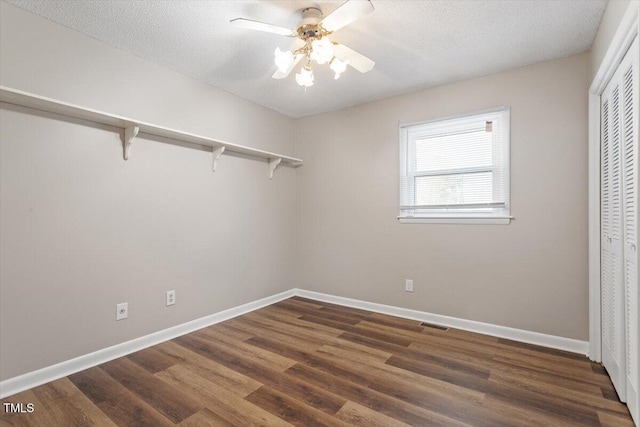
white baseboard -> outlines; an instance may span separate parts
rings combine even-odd
[[[352,299],[299,289],[294,289],[296,296],[375,312],[405,318],[431,323],[512,340],[586,355],[588,350],[589,342],[551,335],[480,322],[441,315],[420,311],[381,304]]]
[[[398,307],[330,295],[296,288],[275,295],[251,302],[138,338],[84,355],[9,379],[0,382],[0,398],[4,398],[35,387],[129,354],[247,313],[291,297],[297,296],[404,318],[412,319],[513,340],[583,354],[587,354],[588,342],[479,322]]]
[[[0,398],[4,398],[12,395],[98,365],[189,333],[230,319],[289,298],[295,295],[294,289],[235,307],[166,329],[106,348],[18,376],[0,382]]]

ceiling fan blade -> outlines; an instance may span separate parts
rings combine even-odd
[[[272,76],[273,79],[283,79],[287,77],[295,67],[298,63],[304,56],[303,54],[298,54],[294,56],[294,60],[292,64],[289,69],[285,72],[281,72],[280,70],[276,70],[276,71]]]
[[[374,10],[374,8],[370,0],[348,0],[321,21],[322,26],[327,30],[333,32],[351,23]]]
[[[285,36],[292,37],[296,36],[293,30],[287,28],[274,25],[262,22],[241,18],[236,18],[230,21],[231,24],[237,27],[266,32],[273,33]]]
[[[349,65],[362,73],[365,73],[373,69],[375,62],[367,57],[351,49],[344,45],[340,44],[334,44],[334,55],[338,58],[344,61],[347,61]]]

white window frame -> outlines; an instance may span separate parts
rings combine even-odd
[[[408,150],[412,149],[415,144],[410,144],[412,131],[429,126],[433,126],[441,123],[446,127],[446,121],[453,120],[480,118],[495,113],[505,114],[507,119],[503,126],[503,130],[506,140],[506,163],[505,170],[507,183],[505,203],[491,203],[478,205],[479,209],[486,208],[485,212],[473,211],[465,212],[455,208],[455,206],[442,206],[442,209],[433,209],[429,212],[417,212],[412,215],[407,213],[408,206],[400,206],[400,212],[398,219],[400,223],[435,223],[468,224],[497,224],[504,225],[509,224],[512,219],[510,205],[511,182],[510,175],[510,107],[501,107],[493,109],[470,113],[465,115],[453,116],[428,121],[400,124],[399,129],[399,147],[400,173],[399,200],[403,199],[402,177],[409,177],[405,191],[412,193],[415,177],[448,173],[481,172],[493,171],[494,167],[454,169],[432,173],[409,173],[408,168]]]

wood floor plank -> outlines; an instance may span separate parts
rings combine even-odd
[[[256,427],[260,426],[277,427],[292,427],[290,424],[242,398],[186,369],[178,365],[157,374],[158,378],[185,394],[189,394],[189,398],[198,400],[201,405],[207,408],[233,425],[238,426]]]
[[[233,348],[221,346],[214,343],[207,343],[201,340],[199,344],[197,337],[190,340],[184,339],[181,343],[210,358],[214,353],[220,363],[243,374],[259,382],[296,398],[305,403],[312,406],[321,411],[333,414],[345,403],[344,399],[334,396],[311,383],[305,383],[293,378],[281,375],[282,369],[278,367],[274,367],[261,363],[257,365],[250,353],[242,353]],[[289,367],[296,362],[291,361],[286,367]]]
[[[277,325],[283,328],[288,327],[297,332],[305,333],[305,336],[316,338],[327,336],[334,337],[342,333],[334,328],[302,320],[299,318],[293,318],[289,316],[288,318],[275,317],[267,310],[258,310],[247,316],[243,316],[243,319],[250,319],[257,322],[264,321],[270,321],[269,325]]]
[[[202,329],[193,333],[192,336],[206,339],[210,339],[234,346],[242,345],[245,340],[251,338],[253,335],[231,328],[228,326],[223,330],[212,327]],[[249,335],[249,338],[240,339],[241,337],[245,337]]]
[[[330,344],[326,344],[318,350],[321,351],[322,348],[329,347],[338,351],[352,354],[351,360],[364,360],[381,363],[386,362],[393,354],[364,346],[355,344],[351,342],[337,339],[331,341]]]
[[[287,370],[287,374],[297,377],[304,381],[313,382],[321,386],[325,389],[370,409],[411,425],[418,426],[425,425],[443,427],[461,427],[470,425],[448,417],[439,413],[410,404],[392,396],[379,392],[368,387],[350,381],[339,375],[335,375],[303,364],[298,364]]]
[[[304,310],[308,309],[315,310],[322,308],[323,306],[321,302],[310,300],[306,300],[302,298],[297,297],[293,297],[286,300],[281,301],[273,305],[280,307],[284,307],[289,308],[296,310]]]
[[[0,426],[48,426],[101,425],[169,427],[219,426],[387,426],[506,427],[549,426],[558,427],[583,426],[633,426],[626,406],[620,402],[605,369],[581,355],[450,328],[446,330],[422,326],[419,322],[299,297],[294,297],[10,397],[4,401],[35,403],[35,414],[0,414]]]
[[[357,323],[360,321],[366,321],[370,319],[372,313],[361,314],[355,312],[351,309],[346,307],[336,306],[325,306],[320,309],[320,313],[327,314],[338,316],[345,319],[350,319],[353,324]]]
[[[238,363],[238,371],[242,373],[249,372],[256,369],[264,369],[268,371],[272,371],[283,372],[294,364],[295,361],[282,355],[264,350],[252,345],[247,345],[245,341],[240,345],[231,345],[201,338],[193,335],[187,335],[174,339],[176,343],[206,357],[224,364],[229,367],[234,366],[234,362],[242,360],[246,363],[242,365]]]
[[[181,361],[179,358],[172,357],[159,351],[156,347],[151,347],[134,353],[127,356],[126,357],[152,374],[168,368]]]
[[[599,419],[601,427],[636,427],[629,414],[627,417],[602,412],[598,412]]]
[[[247,400],[295,426],[302,427],[347,427],[350,425],[341,420],[291,397],[287,394],[279,391],[268,386],[264,386],[245,398]]]
[[[366,407],[350,401],[349,401],[337,412],[336,417],[354,426],[367,427],[386,427],[390,426],[399,427],[410,427],[410,425],[394,419],[379,412],[374,411]]]
[[[368,354],[374,358],[385,360],[389,358],[391,354],[380,349],[342,340],[338,338],[344,332],[333,328],[329,328],[332,332],[328,334],[324,333],[318,333],[313,326],[309,327],[306,325],[316,325],[300,319],[293,319],[294,323],[286,323],[294,327],[293,329],[285,328],[283,329],[275,328],[275,324],[269,322],[270,328],[266,328],[264,323],[258,319],[251,321],[244,317],[238,320],[242,325],[235,324],[236,326],[245,328],[250,325],[250,329],[258,336],[275,332],[275,334],[270,334],[282,338],[287,337],[287,340],[294,342],[298,341],[300,336],[304,336],[306,341],[300,343],[307,348],[318,348],[328,343],[339,348],[351,349],[358,352],[363,352]],[[307,336],[312,340],[306,340]]]
[[[206,354],[213,350],[217,352],[219,360],[230,369],[235,369],[241,371],[244,375],[253,379],[256,384],[267,384],[272,388],[295,397],[301,401],[321,411],[332,414],[338,411],[344,404],[345,400],[330,394],[310,382],[304,382],[297,379],[279,375],[281,370],[263,366],[258,369],[253,365],[250,357],[245,354],[235,353],[232,348],[216,347],[216,344],[211,344]]]
[[[229,321],[229,326],[233,328],[253,334],[253,336],[258,336],[267,334],[296,343],[301,346],[307,348],[317,348],[324,344],[324,340],[316,338],[317,339],[308,340],[303,336],[299,336],[289,330],[276,329],[268,327],[261,323],[261,322],[242,317]]]
[[[414,332],[422,332],[425,328],[422,326],[420,326],[420,322],[416,320],[406,319],[396,317],[384,314],[374,313],[366,319],[370,322],[379,324],[403,329],[408,330]]]
[[[493,361],[491,372],[498,372],[522,378],[524,380],[538,381],[564,388],[570,390],[574,390],[598,396],[602,395],[600,386],[585,380],[585,378],[571,378],[552,372],[545,371],[537,368],[533,368],[526,366],[516,366],[505,363]]]
[[[288,324],[265,317],[250,312],[251,316],[245,316],[241,319],[237,319],[237,322],[243,322],[252,325],[260,330],[262,334],[272,331],[282,334],[290,336],[292,340],[299,340],[308,345],[318,346],[323,344],[326,339],[337,336],[340,332],[335,330],[331,332],[313,330],[294,324]]]
[[[135,394],[162,414],[168,419],[174,423],[178,423],[202,409],[202,406],[193,400],[183,395],[173,388],[167,385],[145,370],[126,358],[120,358],[104,364],[100,366],[104,371],[121,384],[125,386]]]
[[[509,403],[518,405],[524,408],[539,410],[570,421],[578,425],[582,425],[597,426],[599,422],[597,414],[594,408],[589,407],[566,400],[560,400],[552,396],[523,389],[519,387],[490,379],[486,394]]]
[[[518,356],[517,358],[506,358],[482,355],[474,355],[472,349],[464,349],[441,342],[433,343],[413,342],[409,347],[418,351],[428,353],[436,352],[436,348],[446,351],[450,350],[452,354],[464,355],[465,358],[475,358],[477,364],[490,369],[510,370],[508,371],[520,372],[524,375],[534,377],[544,377],[549,381],[559,384],[563,384],[569,388],[579,387],[584,390],[590,390],[596,394],[601,386],[606,388],[611,387],[606,378],[600,378],[597,374],[591,375],[587,373],[564,372],[560,369],[552,369],[550,372],[548,362],[536,363],[540,359],[534,358],[531,359],[532,364],[526,363],[529,359]]]
[[[460,352],[458,352],[432,345],[427,346],[421,350],[414,348],[416,343],[412,343],[408,347],[400,346],[390,343],[380,341],[362,334],[344,333],[339,336],[340,339],[355,343],[376,349],[383,349],[393,355],[415,360],[421,362],[428,362],[440,365],[456,371],[461,371],[480,376],[488,376],[491,369],[491,360],[484,357],[479,357]]]
[[[606,378],[593,372],[590,365],[586,360],[583,362],[576,362],[569,360],[550,360],[543,357],[539,357],[539,353],[535,355],[527,355],[519,353],[497,351],[492,360],[510,361],[507,363],[513,363],[513,361],[525,362],[525,363],[551,371],[556,371],[560,370],[565,373],[570,372],[579,376],[583,375],[593,379],[597,382],[605,382]]]
[[[419,338],[419,341],[412,341],[410,345],[412,348],[427,352],[432,348],[439,348],[443,350],[467,355],[476,358],[482,358],[489,361],[495,354],[497,350],[493,346],[481,345],[465,342],[459,338],[449,337],[439,334],[420,334],[425,336]]]
[[[619,397],[617,393],[613,388],[614,387],[600,387],[601,395],[606,399],[611,401],[618,402],[619,401]]]
[[[319,305],[323,308],[328,308],[335,309],[344,310],[348,313],[358,315],[364,315],[369,316],[374,314],[374,312],[362,309],[336,304],[330,303],[323,301],[319,301],[307,298],[297,296],[290,299],[296,301],[301,301]]]
[[[494,344],[498,342],[500,338],[493,336],[467,331],[453,328],[449,328],[445,333],[447,336],[454,337],[465,340],[465,341],[474,342],[480,344]]]
[[[569,367],[575,371],[582,373],[593,373],[588,372],[591,368],[591,363],[585,356],[553,349],[549,349],[531,344],[521,343],[515,345],[513,341],[495,338],[491,340],[482,335],[453,329],[445,332],[441,331],[430,331],[426,329],[421,333],[414,335],[408,333],[400,332],[403,336],[414,340],[417,344],[422,343],[430,345],[439,345],[462,351],[468,351],[474,349],[486,355],[493,357],[503,357],[511,359],[520,359],[524,358],[534,360],[539,364],[549,364],[546,366],[555,366],[560,365]],[[363,323],[358,327],[371,328],[371,324]],[[481,347],[475,344],[482,344]]]
[[[188,418],[176,425],[182,427],[234,427],[234,424],[233,424],[222,417],[216,414],[207,408],[204,408]]]
[[[383,364],[374,369],[370,366],[363,367],[335,358],[326,357],[317,353],[310,353],[284,344],[271,341],[263,337],[255,337],[246,342],[257,345],[265,349],[283,354],[302,363],[333,375],[337,375],[357,384],[365,386],[406,402],[463,422],[472,422],[478,419],[486,419],[486,425],[496,426],[500,425],[509,426],[508,423],[497,419],[482,409],[481,404],[484,395],[475,391],[449,384]]]
[[[112,420],[119,426],[164,427],[174,426],[174,424],[152,407],[110,376],[99,367],[95,367],[69,376],[70,381],[87,396]]]
[[[290,308],[281,306],[276,303],[276,304],[271,305],[263,308],[262,310],[267,310],[272,313],[276,312],[281,315],[296,318],[298,318],[305,314],[296,309],[296,307]]]
[[[391,332],[387,333],[378,331],[375,329],[364,331],[356,326],[349,323],[346,323],[336,320],[336,316],[330,316],[306,314],[299,319],[328,326],[329,326],[341,331],[350,332],[358,334],[365,334],[378,340],[395,344],[407,347],[413,342],[409,339],[401,337],[396,334]]]
[[[50,419],[50,425],[91,426],[115,426],[116,424],[112,421],[86,396],[67,378],[63,378],[33,389],[33,392],[38,399],[45,406],[38,411],[44,411]]]
[[[553,384],[546,383],[525,378],[521,376],[507,373],[496,370],[490,376],[490,381],[500,382],[513,385],[521,389],[530,391],[545,395],[560,400],[564,400],[596,410],[607,411],[617,413],[626,414],[627,410],[626,406],[617,400],[615,401],[604,399],[592,394],[557,386]]]
[[[589,363],[587,359],[582,355],[561,350],[544,347],[527,343],[520,342],[506,339],[502,338],[498,338],[498,343],[503,345],[507,345],[513,347],[521,349],[527,349],[533,351],[537,353],[544,353],[550,355],[561,357],[567,359],[583,362]]]
[[[237,329],[231,327],[225,322],[215,325],[211,328],[231,336],[232,335],[237,339],[241,341],[245,341],[253,336],[252,334],[241,331]]]
[[[533,369],[558,375],[563,377],[585,382],[601,387],[610,388],[611,385],[607,378],[600,375],[576,370],[569,367],[566,370],[562,369],[562,365],[552,364],[545,362],[540,362],[539,359],[531,358],[495,356],[492,360],[517,367]]]
[[[15,413],[7,412],[3,407],[0,413],[0,426],[23,427],[38,427],[45,426],[53,422],[49,414],[47,413],[45,405],[41,402],[34,392],[34,388],[17,394],[2,400],[2,403],[20,403],[25,404],[32,403],[34,406],[34,412],[28,413]]]
[[[456,371],[433,363],[425,362],[420,362],[412,359],[404,358],[400,356],[393,356],[384,363],[391,366],[419,374],[427,377],[436,379],[444,382],[484,393],[487,388],[487,381],[490,374],[485,374],[476,375],[472,373],[468,373],[463,371]]]
[[[607,375],[607,371],[606,370],[602,365],[598,363],[592,362],[591,365],[592,371],[597,374],[603,375]]]
[[[158,345],[158,350],[174,357],[183,359],[179,365],[220,386],[241,397],[244,397],[261,387],[261,383],[226,366],[211,359],[207,358],[173,342],[169,341]]]
[[[517,425],[524,425],[534,427],[575,427],[579,425],[583,426],[586,424],[578,424],[573,420],[565,419],[535,408],[530,407],[526,407],[508,402],[502,399],[498,399],[492,396],[487,396],[484,403],[484,407],[494,413],[499,414],[510,419],[517,420]]]

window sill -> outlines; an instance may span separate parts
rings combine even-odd
[[[509,216],[503,217],[417,217],[399,216],[398,219],[400,223],[405,224],[472,224],[495,225],[509,225],[513,217]]]

